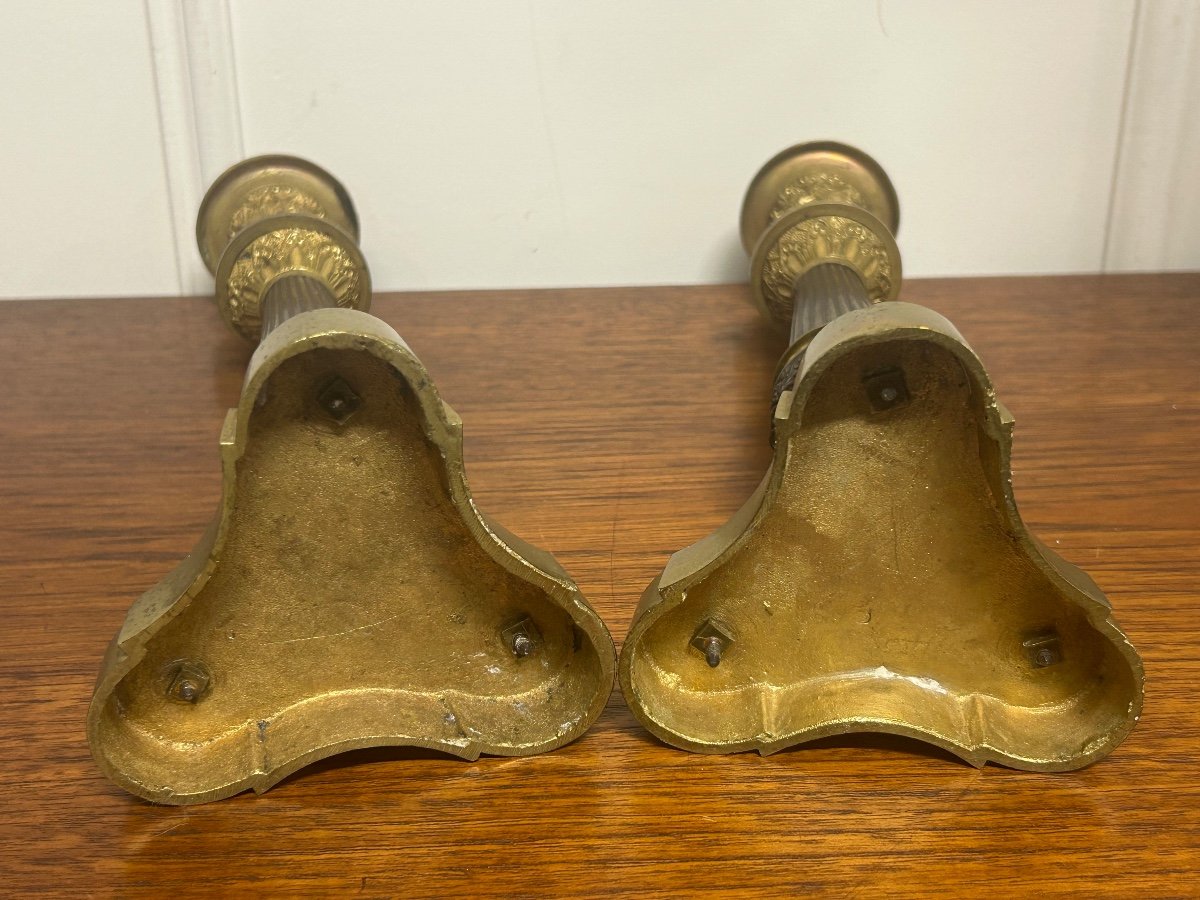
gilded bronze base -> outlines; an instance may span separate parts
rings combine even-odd
[[[294,315],[269,333],[252,358],[239,406],[229,412],[221,437],[224,484],[220,512],[198,547],[169,577],[134,603],[104,662],[87,723],[93,752],[106,776],[138,796],[161,803],[197,803],[268,787],[310,762],[350,749],[384,745],[420,745],[472,760],[482,753],[511,756],[549,751],[581,735],[599,715],[612,689],[614,648],[605,627],[552,556],[513,537],[478,511],[471,500],[463,466],[460,420],[439,396],[425,369],[392,328],[357,310],[326,308]]]
[[[1041,545],[1022,524],[1012,494],[1010,460],[1012,422],[978,359],[946,319],[919,306],[894,301],[847,313],[819,332],[806,351],[800,375],[775,408],[775,460],[758,490],[734,518],[710,537],[675,554],[643,597],[621,656],[619,680],[637,719],[669,745],[714,753],[756,749],[764,754],[827,735],[864,731],[890,732],[934,743],[978,766],[991,761],[1022,769],[1053,771],[1080,768],[1106,755],[1131,731],[1142,705],[1143,671],[1136,652],[1111,617],[1108,601],[1088,577]]]

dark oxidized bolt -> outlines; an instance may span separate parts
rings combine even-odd
[[[1037,651],[1035,658],[1035,664],[1039,667],[1046,667],[1054,664],[1057,660],[1055,653],[1050,648],[1044,647]]]
[[[528,636],[522,633],[518,633],[512,637],[512,652],[516,657],[521,658],[528,656],[533,648],[532,643]]]
[[[194,704],[205,694],[211,682],[211,677],[206,667],[200,663],[186,660],[174,663],[167,671],[167,697],[178,702]]]
[[[690,645],[701,653],[704,657],[708,666],[714,668],[720,665],[724,651],[734,643],[734,637],[730,629],[722,623],[710,618],[704,621],[691,638]]]
[[[704,639],[704,653],[706,661],[709,667],[716,668],[721,662],[722,642],[720,638],[714,634]]]
[[[515,658],[522,659],[528,657],[536,651],[541,640],[541,634],[536,625],[531,618],[525,616],[502,630],[501,638]]]
[[[1026,637],[1022,643],[1028,659],[1035,668],[1045,668],[1056,665],[1063,661],[1063,651],[1061,639],[1056,629],[1052,627],[1047,627]]]
[[[909,399],[909,395],[904,375],[900,369],[893,368],[871,374],[864,379],[868,398],[873,408],[877,411],[889,410],[907,403]]]
[[[347,383],[339,377],[333,377],[318,394],[318,402],[328,415],[338,423],[343,424],[354,414],[361,404],[361,399]]]

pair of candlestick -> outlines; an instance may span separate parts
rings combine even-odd
[[[754,298],[767,320],[790,338],[778,366],[771,403],[772,466],[744,508],[712,536],[675,554],[643,595],[618,663],[610,633],[555,558],[510,534],[474,506],[464,473],[461,424],[407,344],[368,310],[372,291],[352,203],[342,185],[318,166],[287,156],[258,157],[235,166],[213,184],[199,211],[197,236],[223,318],[256,346],[240,398],[221,431],[223,487],[220,511],[193,554],[133,605],[105,657],[89,714],[88,739],[104,774],[135,795],[163,803],[197,803],[271,785],[309,762],[352,748],[413,744],[462,756],[534,754],[560,747],[587,731],[607,702],[616,669],[625,698],[640,721],[665,743],[697,752],[771,751],[829,734],[874,730],[920,738],[974,762],[1051,772],[1082,767],[1110,753],[1136,723],[1144,690],[1141,663],[1093,581],[1039,543],[1022,525],[1013,497],[1009,464],[1012,422],[978,359],[949,322],[929,309],[899,301],[898,200],[887,175],[870,157],[845,145],[823,142],[795,146],[766,163],[747,190],[741,220]]]

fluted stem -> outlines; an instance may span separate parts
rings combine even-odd
[[[816,332],[847,312],[867,307],[872,304],[863,281],[855,270],[839,263],[831,262],[818,264],[797,279],[793,291],[793,303],[789,346],[774,382],[770,408],[774,409],[783,391],[790,388],[804,358],[803,348]],[[802,341],[804,346],[797,348],[797,343]]]
[[[322,281],[301,273],[283,275],[269,287],[263,297],[261,308],[262,312],[262,324],[260,340],[292,316],[317,309],[338,306],[334,296]]]
[[[792,343],[810,335],[845,313],[872,305],[865,286],[857,272],[845,265],[831,262],[815,266],[798,279],[793,290],[793,305],[790,338]]]

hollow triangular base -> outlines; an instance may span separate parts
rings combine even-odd
[[[475,509],[464,477],[460,420],[439,397],[425,369],[392,329],[364,312],[323,309],[294,316],[267,336],[253,357],[239,406],[228,414],[222,435],[223,493],[219,514],[198,547],[170,576],[135,602],[106,656],[89,714],[89,740],[102,770],[124,789],[155,802],[181,804],[219,799],[249,788],[261,791],[309,762],[346,750],[379,745],[418,745],[473,759],[482,753],[513,756],[549,751],[579,737],[599,715],[611,690],[615,651],[605,627],[554,558],[507,533]]]
[[[802,371],[775,411],[776,445],[772,469],[743,509],[717,533],[675,555],[644,596],[620,659],[621,688],[637,718],[666,743],[698,752],[773,751],[823,736],[864,730],[919,737],[978,765],[991,761],[1023,769],[1051,771],[1078,768],[1109,754],[1134,726],[1142,703],[1143,673],[1138,655],[1113,620],[1107,600],[1087,576],[1043,547],[1028,533],[1017,512],[1010,477],[1011,418],[997,400],[983,366],[948,321],[927,309],[906,303],[884,303],[844,315],[820,332],[806,352]]]

